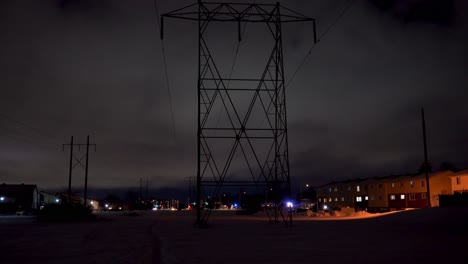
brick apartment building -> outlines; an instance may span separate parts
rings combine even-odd
[[[408,208],[421,208],[428,207],[426,174],[417,174],[415,175],[403,175],[382,177],[365,179],[357,179],[338,182],[333,182],[316,188],[318,204],[319,209],[351,207],[358,210],[377,211],[384,211]],[[442,171],[430,173],[429,177],[430,199],[431,206],[435,207],[439,206],[439,195],[453,194],[456,192],[468,192],[468,170],[464,170],[456,173],[449,171]]]

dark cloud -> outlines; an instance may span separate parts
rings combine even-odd
[[[454,0],[368,0],[371,2],[383,11],[389,12],[397,17],[402,19],[406,22],[412,22],[421,21],[440,24],[444,25],[449,24],[453,21],[455,12]]]
[[[176,132],[173,131],[158,30],[152,1],[89,1],[25,1],[2,1],[0,21],[0,65],[2,94],[0,101],[0,141],[0,182],[36,182],[42,186],[60,187],[67,183],[68,151],[62,152],[61,144],[69,142],[71,134],[82,143],[90,133],[92,142],[98,144],[97,151],[90,156],[90,184],[99,187],[137,186],[141,177],[152,181],[152,187],[175,186],[196,173],[196,127],[197,29],[195,24],[174,20],[166,20],[165,47]],[[294,181],[320,184],[333,179],[382,175],[417,171],[423,158],[419,108],[425,107],[427,116],[429,155],[434,165],[446,160],[461,168],[468,167],[467,148],[468,112],[465,108],[468,60],[467,20],[463,16],[468,9],[465,1],[454,1],[450,13],[431,12],[433,6],[442,1],[389,1],[385,6],[382,2],[356,1],[313,50],[306,63],[296,76],[287,91],[291,172]],[[240,47],[236,65],[250,65],[234,68],[234,74],[248,76],[262,70],[270,42],[257,26],[248,25]],[[284,25],[285,68],[287,80],[310,49],[313,41],[310,25]],[[321,35],[349,2],[343,1],[284,1],[285,5],[318,19],[318,30]],[[213,51],[221,70],[227,75],[231,68],[237,44],[234,25],[233,33],[218,25],[210,28]],[[193,2],[189,1],[158,1],[162,13]],[[82,171],[77,171],[76,182],[82,181]],[[239,174],[240,168],[235,168],[231,174]]]

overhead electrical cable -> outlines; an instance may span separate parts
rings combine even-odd
[[[161,39],[161,47],[163,59],[164,69],[165,78],[165,82],[167,89],[169,103],[170,111],[172,126],[172,132],[174,140],[175,141],[177,141],[174,113],[172,99],[170,86],[169,79],[167,63],[165,52],[165,48],[164,41],[165,40]],[[161,30],[160,19],[160,17],[158,9],[157,0],[154,0],[154,6],[156,17],[157,22],[159,30]]]
[[[337,24],[344,16],[353,4],[355,0],[349,0],[348,4],[346,5],[337,17],[326,29],[318,38],[316,43],[312,46],[308,52],[304,57],[301,62],[296,69],[287,83],[285,87],[289,87],[295,77],[302,67],[304,66],[312,52],[312,51],[317,45],[324,37],[324,36],[328,34],[332,28],[336,26]]]

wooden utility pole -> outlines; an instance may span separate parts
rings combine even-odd
[[[425,158],[424,163],[424,167],[426,178],[427,196],[428,206],[431,207],[430,191],[429,174],[429,168],[427,150],[426,130],[425,121],[425,119],[424,108],[421,109],[422,119],[423,141],[424,143],[424,156]]]
[[[70,155],[69,172],[68,190],[67,204],[71,204],[71,183],[72,179],[73,161],[73,145],[74,147],[73,140],[73,136],[71,136],[70,149]]]
[[[84,195],[84,205],[86,208],[87,204],[87,192],[88,174],[88,170],[89,152],[89,134],[87,137],[86,151],[86,155],[85,172],[85,178]]]
[[[71,188],[72,176],[72,172],[75,167],[79,165],[85,169],[85,174],[84,197],[84,206],[87,206],[87,188],[88,174],[89,152],[89,146],[94,146],[94,150],[96,151],[96,144],[90,144],[89,141],[89,134],[87,137],[87,143],[85,144],[80,144],[74,143],[72,135],[71,138],[70,144],[63,144],[63,150],[65,150],[65,146],[70,146],[70,156],[69,171],[68,192],[68,196],[67,203],[71,205]],[[79,158],[74,154],[74,146],[78,146],[79,151],[81,147],[82,146],[86,146],[86,154],[84,155]],[[85,160],[85,166],[81,163],[84,158]],[[75,163],[74,161],[75,158]]]

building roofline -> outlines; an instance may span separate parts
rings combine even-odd
[[[378,182],[382,182],[400,179],[416,178],[425,177],[425,173],[414,173],[416,174],[411,174],[391,175],[378,177],[366,178],[361,178],[351,179],[340,181],[333,181],[329,183],[316,187],[317,188],[321,188],[330,186],[334,186],[344,184],[354,183],[358,183],[366,181],[370,182],[375,181],[376,183]],[[451,173],[455,175],[452,175],[453,176],[457,175],[460,172],[456,173],[452,172],[454,171],[446,170],[442,170],[444,171],[439,171],[431,172],[428,177],[433,177],[442,174],[447,173]],[[464,174],[468,174],[468,169],[466,169]]]

